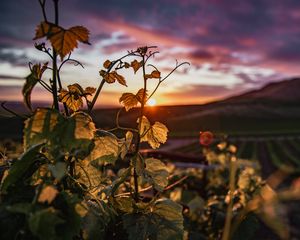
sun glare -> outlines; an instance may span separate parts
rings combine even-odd
[[[151,98],[147,101],[147,105],[151,107],[155,106],[156,104],[156,100],[152,98]]]

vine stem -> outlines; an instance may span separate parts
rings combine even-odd
[[[52,91],[54,107],[55,109],[59,110],[58,98],[57,91],[57,57],[57,53],[52,45],[53,51],[53,63],[52,80]],[[54,4],[55,14],[55,24],[58,25],[59,21],[58,3],[58,0],[53,0]]]
[[[229,240],[231,227],[232,215],[233,202],[235,187],[235,179],[237,166],[235,157],[230,155],[230,166],[229,171],[230,169],[229,188],[229,202],[227,207],[226,214],[224,229],[222,237],[222,240]]]
[[[143,75],[144,85],[142,98],[140,111],[138,125],[138,136],[137,141],[135,158],[135,162],[138,161],[138,154],[140,146],[141,138],[141,131],[142,121],[144,113],[144,109],[146,97],[147,85],[147,81],[145,67],[145,55],[142,55],[143,59],[142,60],[143,66],[142,64]],[[134,176],[133,174],[134,180],[134,190],[135,188],[134,196],[136,203],[139,199],[138,182],[138,176],[136,171],[136,167],[134,165]]]
[[[105,82],[106,82],[104,78],[103,78],[99,85],[95,94],[91,102],[88,107],[88,113],[92,113],[91,112],[97,100]],[[106,72],[107,75],[111,70],[112,70],[114,66],[125,58],[129,56],[134,56],[136,52],[135,50],[134,52],[130,52],[122,57],[112,62]]]

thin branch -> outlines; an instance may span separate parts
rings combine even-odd
[[[91,112],[97,100],[105,82],[106,82],[104,78],[103,78],[99,85],[95,94],[88,108],[88,113],[92,113]],[[127,52],[129,53],[120,58],[112,62],[106,72],[107,75],[119,61],[120,62],[125,58],[129,56],[132,56],[136,54],[137,52],[138,51],[134,51],[130,52]]]
[[[190,176],[185,176],[179,179],[179,180],[168,186],[164,188],[164,191],[166,191],[174,187],[182,182],[188,178]]]
[[[186,64],[190,65],[190,63],[186,62],[180,63],[182,64],[177,64],[177,63],[176,61],[176,65],[174,69],[163,78],[159,80],[158,84],[157,85],[153,91],[149,96],[147,99],[150,99],[154,94],[157,90],[161,83],[164,81],[172,74],[180,67]]]
[[[59,73],[62,67],[66,62],[70,61],[74,62],[75,67],[76,66],[80,65],[83,69],[84,68],[83,64],[79,61],[75,59],[69,58],[71,57],[71,53],[70,53],[67,58],[63,61],[61,63],[58,69],[58,71]]]
[[[47,19],[45,7],[46,0],[39,0],[39,3],[41,7],[43,15],[44,21],[47,22]]]
[[[38,81],[48,92],[52,93],[52,89],[51,88],[47,83],[40,79]]]

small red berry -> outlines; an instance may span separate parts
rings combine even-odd
[[[209,131],[203,131],[205,132],[200,132],[200,144],[204,146],[209,146],[213,141],[214,137],[213,133],[212,133]]]

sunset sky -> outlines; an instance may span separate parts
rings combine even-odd
[[[89,29],[91,46],[80,44],[71,56],[82,62],[85,68],[69,65],[63,71],[64,86],[77,82],[85,86],[97,86],[101,80],[98,73],[106,59],[112,60],[122,56],[129,50],[133,50],[140,46],[149,45],[157,45],[160,53],[151,62],[161,70],[164,77],[177,62],[189,61],[192,65],[181,68],[165,82],[154,97],[157,103],[162,105],[181,104],[197,104],[219,99],[261,87],[269,82],[300,76],[300,0],[253,0],[249,1],[233,0],[158,0],[154,1],[142,0],[112,0],[108,1],[86,0],[60,0],[60,25],[66,28],[77,25],[83,25]],[[42,15],[37,0],[15,0],[7,1],[1,0],[0,8],[0,100],[17,101],[22,100],[21,91],[25,76],[29,74],[28,61],[35,63],[48,61],[47,56],[42,54],[35,49],[33,39],[35,27],[42,21]],[[142,87],[141,75],[125,74],[129,87],[114,84],[105,86],[103,95],[98,99],[98,106],[116,106],[122,92],[135,92]],[[38,87],[34,92],[35,100],[50,100],[50,96]],[[48,0],[48,12],[52,12],[52,1]],[[152,79],[149,87],[154,87],[156,80]]]

